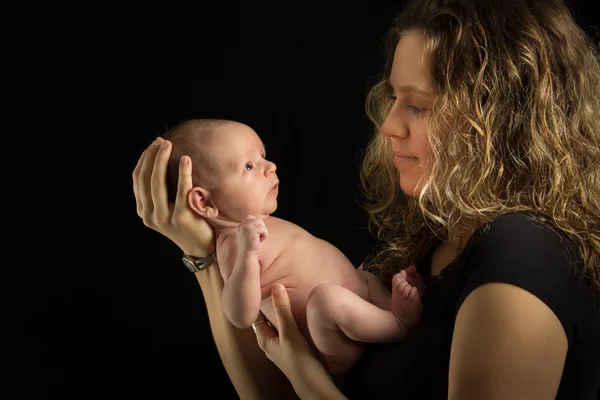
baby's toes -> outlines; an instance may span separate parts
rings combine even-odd
[[[407,281],[398,274],[393,278],[392,285],[393,289],[393,293],[402,298],[408,298],[408,296],[412,287]]]

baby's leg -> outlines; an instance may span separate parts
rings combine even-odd
[[[329,284],[322,284],[312,290],[307,304],[307,322],[312,339],[321,353],[321,358],[329,372],[337,377],[346,372],[358,359],[362,355],[364,344],[359,342],[388,342],[401,340],[403,335],[395,315],[368,302],[355,293],[343,287]]]
[[[364,281],[368,287],[368,301],[376,306],[385,310],[391,310],[391,294],[389,290],[385,287],[379,277],[372,273],[367,271],[361,270],[357,270],[358,274]]]
[[[412,277],[404,269],[393,276],[392,283],[392,287],[391,310],[397,319],[399,324],[403,330],[407,331],[417,326],[422,317],[423,311],[422,304],[420,299],[418,287],[412,285],[408,282],[417,278],[413,275]],[[423,284],[422,288],[425,289]]]

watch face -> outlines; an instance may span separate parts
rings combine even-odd
[[[184,264],[190,271],[195,273],[200,271],[209,266],[214,262],[214,255],[208,256],[194,261],[187,256],[183,256],[182,260]]]
[[[184,258],[182,259],[184,264],[191,272],[195,272],[198,270],[195,266],[194,263],[186,258]]]

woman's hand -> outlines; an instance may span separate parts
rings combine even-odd
[[[166,181],[167,167],[172,147],[170,142],[158,137],[142,154],[133,172],[133,189],[136,200],[137,212],[146,226],[162,234],[172,240],[186,254],[199,257],[208,255],[214,251],[215,247],[214,233],[212,227],[202,218],[193,213],[187,205],[187,194],[192,187],[191,169],[192,171],[191,159],[187,156],[183,156],[180,161],[178,187],[175,203],[169,203],[168,198]]]
[[[299,330],[292,313],[288,296],[284,286],[280,284],[275,284],[272,291],[272,301],[279,328],[279,333],[267,323],[254,322],[253,326],[255,330],[259,347],[263,350],[268,358],[287,376],[300,399],[345,399],[334,383],[329,374],[315,354],[308,341]]]

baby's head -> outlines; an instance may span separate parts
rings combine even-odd
[[[180,156],[187,155],[192,159],[192,178],[193,188],[187,195],[188,204],[196,213],[212,222],[220,220],[231,222],[239,222],[249,215],[263,218],[274,212],[277,206],[278,183],[275,164],[265,159],[264,145],[254,130],[247,125],[234,121],[218,119],[196,119],[183,122],[169,131],[163,138],[172,142],[172,151],[168,166],[167,183],[170,202],[175,200],[177,189]]]
[[[167,184],[169,201],[174,202],[176,195],[178,181],[179,161],[183,155],[189,156],[192,160],[192,176],[193,186],[206,185],[207,181],[213,174],[212,168],[216,168],[216,163],[211,160],[214,144],[214,136],[219,132],[236,123],[235,122],[226,120],[216,119],[192,119],[180,123],[168,131],[164,137],[165,140],[169,140],[172,144],[172,150],[168,165],[167,178]]]

